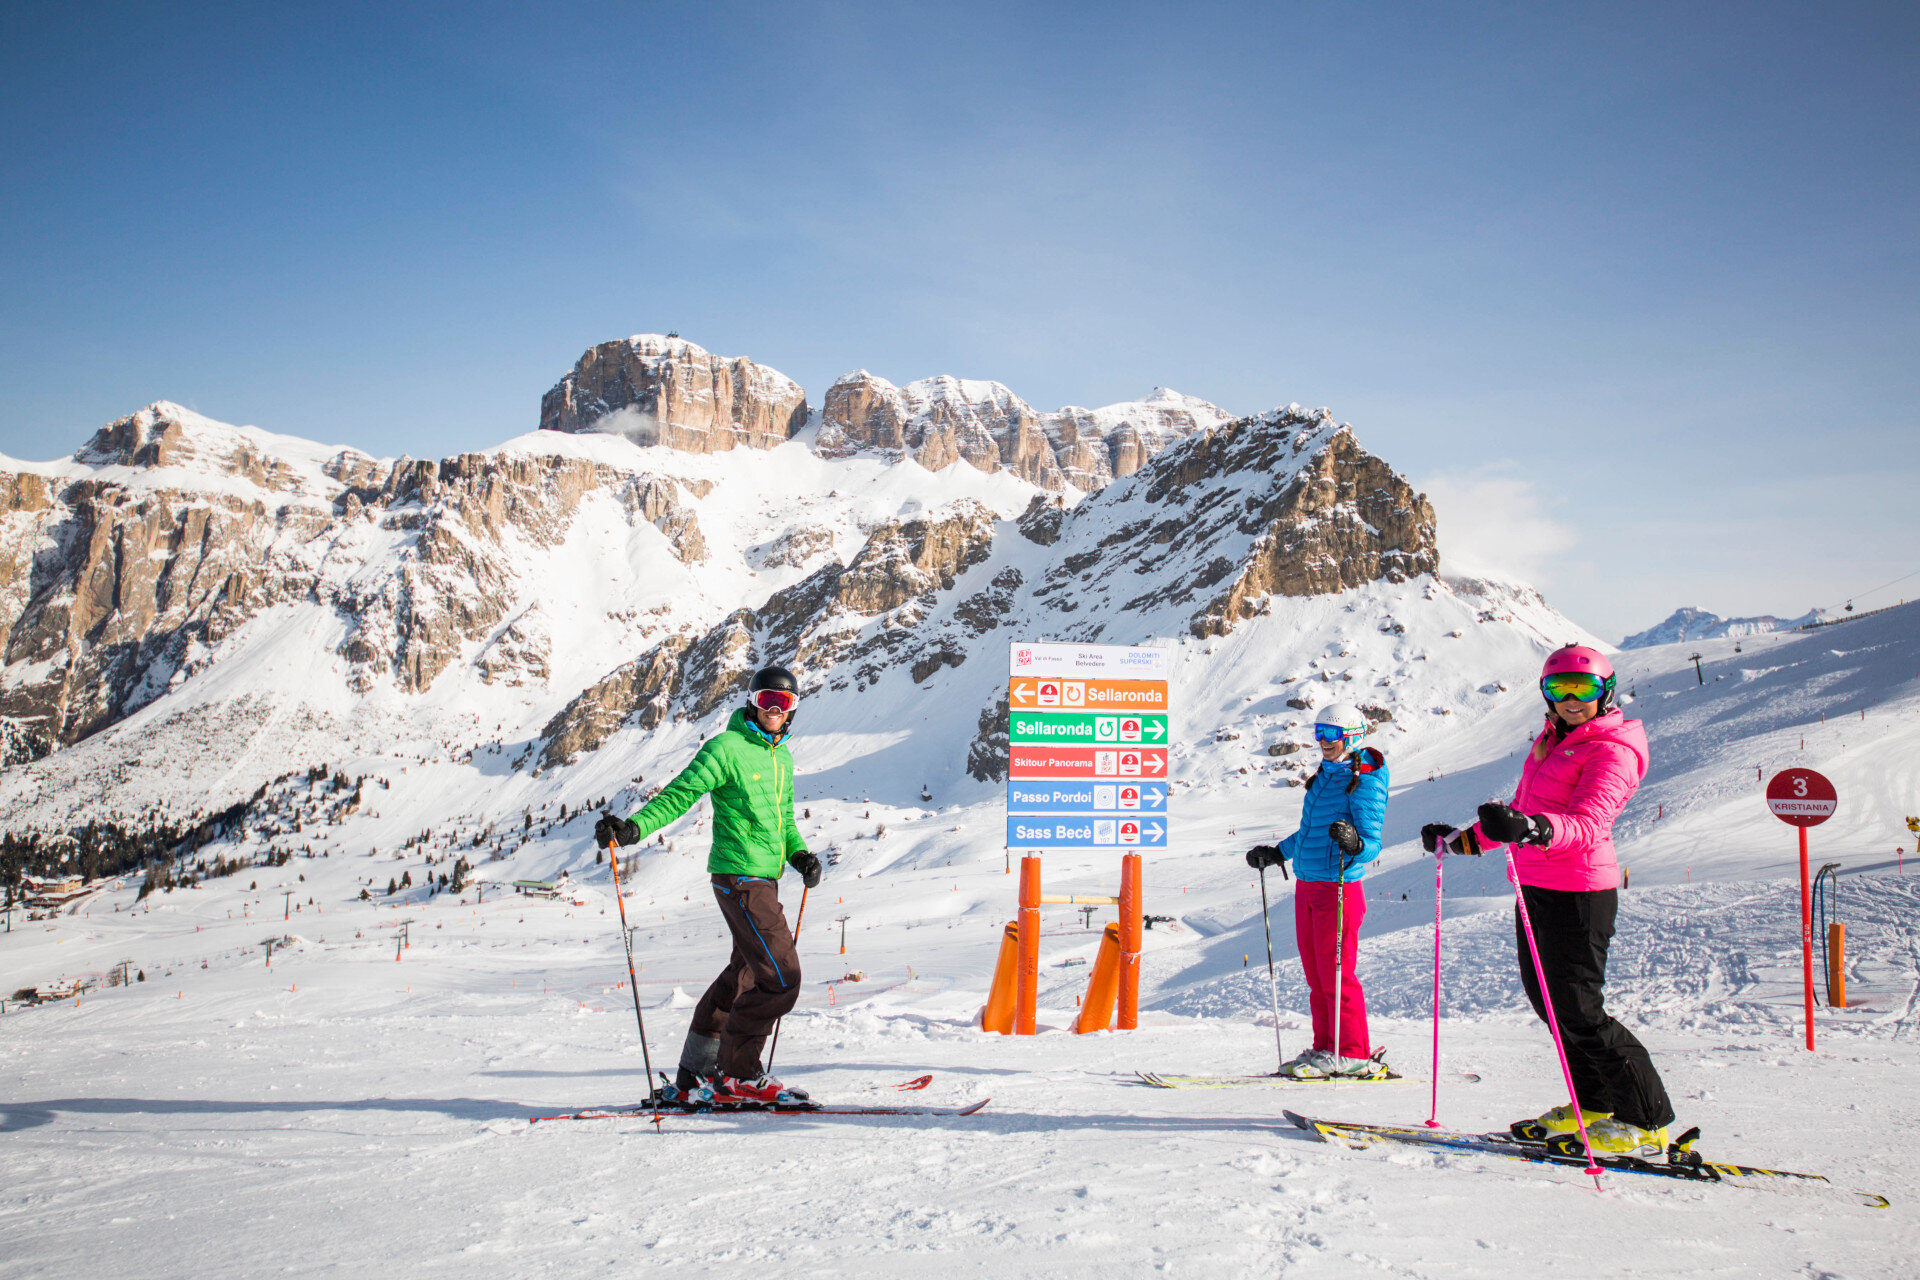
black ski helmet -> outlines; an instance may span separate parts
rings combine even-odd
[[[800,691],[796,679],[788,669],[777,665],[771,665],[761,669],[753,676],[749,690],[750,694],[770,689],[783,691],[793,694],[797,700]]]
[[[791,734],[794,721],[797,717],[797,701],[800,693],[796,679],[788,669],[777,665],[770,665],[761,669],[753,676],[748,693],[748,706],[750,715],[754,710],[753,695],[765,690],[777,690],[786,692],[794,698],[796,705],[789,713],[786,721],[782,728],[781,738]]]

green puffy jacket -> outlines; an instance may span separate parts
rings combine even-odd
[[[790,856],[806,849],[793,817],[793,760],[786,746],[772,744],[741,708],[733,713],[725,730],[702,745],[690,765],[631,817],[643,840],[686,813],[702,795],[712,795],[713,835],[708,873],[779,878]]]

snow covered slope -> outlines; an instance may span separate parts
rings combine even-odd
[[[1920,604],[1811,631],[1650,647],[1618,658],[1630,714],[1647,721],[1654,766],[1618,831],[1629,870],[1609,999],[1642,1035],[1709,1154],[1807,1170],[1893,1197],[1895,1208],[1615,1178],[1599,1196],[1577,1174],[1446,1155],[1340,1152],[1279,1124],[1279,1107],[1418,1124],[1430,1103],[1422,1080],[1314,1092],[1159,1093],[1131,1084],[1132,1070],[1270,1070],[1274,1057],[1258,885],[1240,855],[1297,822],[1312,708],[1335,696],[1372,708],[1393,776],[1387,852],[1370,878],[1361,967],[1379,1041],[1416,1078],[1427,1057],[1434,871],[1416,831],[1509,792],[1542,710],[1534,684],[1542,652],[1583,634],[1527,587],[1438,574],[1418,503],[1331,418],[1288,409],[1197,433],[1070,508],[1009,472],[818,456],[804,440],[698,455],[603,435],[544,432],[439,465],[354,458],[158,412],[129,443],[196,461],[22,465],[10,563],[39,564],[80,511],[147,559],[100,551],[79,564],[158,567],[139,590],[191,645],[121,718],[0,776],[11,831],[241,811],[178,866],[194,882],[140,896],[137,876],[0,935],[0,992],[101,979],[124,960],[135,982],[0,1013],[0,1256],[27,1275],[253,1275],[269,1270],[469,1274],[766,1271],[1100,1276],[1151,1272],[1508,1275],[1538,1262],[1544,1221],[1568,1274],[1903,1276],[1911,1270],[1920,1179],[1887,1159],[1920,1119],[1906,1085],[1920,1064],[1920,902],[1893,852],[1920,800]],[[927,1102],[994,1096],[981,1116],[930,1123],[744,1118],[527,1127],[527,1115],[631,1099],[644,1087],[611,882],[589,838],[597,802],[627,806],[671,775],[731,705],[740,672],[777,652],[801,655],[800,830],[830,864],[801,928],[803,999],[784,1029],[775,1070],[835,1100],[898,1100],[890,1085],[932,1070]],[[1155,642],[1175,651],[1175,845],[1148,862],[1142,1030],[1077,1038],[1067,1032],[1102,924],[1064,908],[1046,917],[1040,1037],[1015,1042],[972,1029],[1013,899],[994,764],[1008,639]],[[1561,1100],[1552,1050],[1520,1000],[1501,865],[1449,860],[1441,1121],[1484,1130]],[[634,860],[627,885],[652,1062],[667,1063],[725,949],[705,878],[706,816],[697,809]],[[1812,835],[1816,861],[1841,861],[1853,1007],[1820,1013],[1821,1053],[1798,1049],[1797,900],[1791,831],[1766,814],[1759,777],[1804,762],[1836,781],[1841,811]],[[1306,1020],[1284,882],[1271,882],[1284,1051],[1300,1048]],[[1112,893],[1110,855],[1050,854],[1048,890]],[[248,564],[175,535],[195,511],[259,533]],[[9,691],[92,687],[23,654]],[[94,579],[76,572],[33,617],[72,617]],[[99,497],[169,465],[192,470],[123,502]],[[88,629],[48,621],[54,652],[89,656]],[[565,873],[561,897],[517,897],[506,883]],[[658,651],[671,669],[635,670],[619,703],[609,676]]]

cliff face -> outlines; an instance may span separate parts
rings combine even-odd
[[[830,682],[841,689],[854,682],[862,689],[889,667],[921,656],[912,631],[965,571],[990,557],[997,529],[993,513],[976,501],[965,501],[932,516],[881,523],[849,563],[827,565],[753,609],[740,609],[697,638],[670,637],[585,690],[545,727],[540,766],[563,765],[597,748],[630,717],[643,728],[653,728],[671,716],[697,720],[743,696],[754,670],[776,656],[803,677],[803,694],[812,695]],[[952,656],[952,666],[966,660],[963,651]]]
[[[239,653],[275,677],[207,695],[265,733],[280,695],[389,714],[462,672],[433,702],[449,709],[496,689],[539,718],[521,727],[517,759],[546,769],[574,763],[624,730],[702,721],[737,701],[755,667],[774,660],[795,669],[817,710],[877,688],[942,688],[980,739],[955,753],[989,769],[1005,710],[973,689],[1000,661],[975,661],[1015,636],[1121,643],[1224,636],[1283,597],[1320,596],[1437,571],[1432,508],[1328,414],[1291,408],[1223,423],[1210,406],[1165,392],[1133,405],[1039,415],[1000,386],[939,379],[901,389],[864,376],[836,383],[819,457],[765,456],[753,443],[786,439],[767,407],[800,399],[736,394],[760,375],[740,372],[732,399],[682,397],[684,368],[711,359],[683,342],[658,355],[652,403],[691,433],[688,404],[708,405],[703,451],[749,445],[723,461],[640,450],[602,433],[535,433],[498,450],[437,460],[383,459],[208,420],[164,402],[107,426],[69,459],[0,472],[0,759],[23,760],[74,744],[183,689]],[[940,481],[834,457],[881,450],[937,466],[969,463]],[[290,677],[271,655],[297,632],[308,656]],[[613,345],[608,370],[631,357],[628,388],[644,363],[645,342]],[[572,412],[588,379],[562,385]]]
[[[563,765],[606,742],[633,716],[649,728],[668,718],[699,719],[739,698],[756,666],[777,661],[796,670],[806,695],[858,694],[902,672],[917,686],[985,651],[997,673],[1002,640],[1018,636],[1130,643],[1164,635],[1221,636],[1271,608],[1274,597],[1328,595],[1374,582],[1397,583],[1438,570],[1431,505],[1325,412],[1309,413],[1293,406],[1190,435],[1147,462],[1138,472],[1069,508],[1038,494],[1018,521],[998,520],[978,503],[960,503],[912,520],[883,523],[849,562],[829,564],[755,609],[739,610],[695,640],[663,643],[585,691],[546,728],[540,754],[542,768]],[[979,734],[967,751],[970,771],[984,780],[1003,762],[1007,712],[1002,691],[979,712]]]
[[[862,369],[837,380],[826,394],[817,449],[825,457],[843,457],[866,452],[894,461],[908,456],[932,471],[962,460],[982,471],[1006,470],[1041,488],[1056,491],[1070,485],[1088,493],[1139,469],[1145,461],[1184,435],[1226,421],[1226,415],[1207,402],[1159,389],[1149,399],[1090,410],[1070,406],[1054,413],[1039,413],[1002,384],[940,376],[899,387]]]
[[[162,401],[103,429],[69,461],[0,474],[0,712],[57,746],[75,742],[152,702],[209,665],[218,646],[245,623],[283,605],[321,604],[341,618],[349,686],[362,694],[383,682],[416,694],[479,645],[476,661],[489,680],[543,681],[551,647],[548,627],[515,568],[527,547],[552,547],[566,535],[586,494],[608,494],[632,524],[652,523],[682,562],[698,563],[707,552],[687,490],[670,478],[623,472],[582,458],[466,455],[443,461],[377,461],[350,450],[326,451],[302,441],[219,424]]]
[[[625,435],[641,446],[658,444],[693,453],[717,453],[740,447],[767,449],[784,442],[807,423],[808,411],[804,390],[780,373],[742,357],[722,358],[682,339],[647,334],[593,346],[541,401],[540,429],[570,432],[605,430]]]

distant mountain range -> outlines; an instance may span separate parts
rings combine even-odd
[[[1815,609],[1798,617],[1785,619],[1770,615],[1730,618],[1692,607],[1682,607],[1656,626],[1624,638],[1620,645],[1624,649],[1639,649],[1684,641],[1724,638],[1779,631],[1789,631],[1811,623],[1829,620],[1834,616],[1826,610]]]

